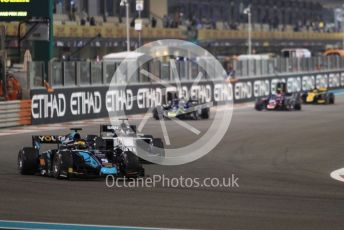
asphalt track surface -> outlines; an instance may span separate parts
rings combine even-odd
[[[239,188],[168,188],[160,186],[153,188],[107,188],[103,180],[91,181],[75,181],[59,180],[37,176],[20,176],[16,169],[17,153],[20,147],[31,144],[31,133],[0,137],[0,220],[16,220],[111,225],[142,226],[180,228],[217,229],[344,229],[344,183],[331,179],[330,174],[333,170],[344,167],[344,96],[338,96],[335,106],[304,106],[302,112],[257,112],[250,108],[235,110],[230,128],[223,140],[213,151],[198,161],[180,166],[145,165],[148,175],[160,174],[169,177],[229,177],[234,173],[238,178]],[[192,134],[178,132],[179,128],[172,122],[166,122],[172,140],[185,145],[189,142]],[[150,120],[145,131],[158,136],[160,128],[158,121]],[[202,130],[210,121],[190,121],[190,123]],[[83,133],[97,133],[98,126],[84,127]],[[64,134],[69,130],[58,130],[48,134]]]

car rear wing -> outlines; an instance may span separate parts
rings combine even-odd
[[[122,129],[121,125],[100,125],[100,135],[101,137],[103,133],[109,133],[113,134],[114,137],[118,137],[117,136],[116,132]],[[136,126],[134,125],[129,125],[129,127],[132,131],[132,132],[136,133]]]
[[[117,126],[109,125],[100,125],[100,131],[103,132],[108,132],[106,133],[112,132],[112,133],[117,129],[119,128]]]
[[[41,144],[56,144],[58,145],[62,143],[61,141],[62,137],[61,136],[53,135],[40,135],[38,136],[32,136],[32,143],[33,147],[40,149]]]

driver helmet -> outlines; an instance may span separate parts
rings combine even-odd
[[[74,145],[76,149],[78,149],[83,150],[88,149],[88,145],[87,145],[86,141],[82,140],[78,140],[74,142]]]

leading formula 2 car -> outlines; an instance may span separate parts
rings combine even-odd
[[[327,88],[320,88],[318,89],[314,89],[307,92],[302,95],[302,99],[303,103],[308,104],[334,104],[335,102],[335,97],[334,93],[330,92],[329,92]]]
[[[49,176],[57,178],[95,178],[109,175],[131,177],[144,176],[144,170],[138,160],[137,156],[129,152],[124,151],[120,155],[103,148],[105,142],[100,138],[95,138],[81,139],[78,129],[73,129],[73,132],[65,136],[54,136],[50,135],[32,136],[32,147],[25,147],[20,150],[18,156],[18,169],[21,174],[36,174],[44,176]],[[41,144],[53,144],[58,146],[46,151],[41,151]]]

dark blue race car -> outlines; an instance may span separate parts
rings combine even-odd
[[[144,171],[137,156],[131,152],[123,152],[119,154],[113,151],[106,149],[105,142],[102,138],[95,135],[89,135],[83,140],[78,132],[80,129],[71,129],[74,131],[66,136],[54,136],[50,135],[32,136],[32,147],[25,147],[20,150],[18,156],[18,169],[21,174],[34,174],[59,178],[93,178],[102,177],[108,175],[112,175],[120,177],[135,177],[144,176]],[[49,149],[45,151],[41,151],[42,144],[56,144],[57,148]]]

